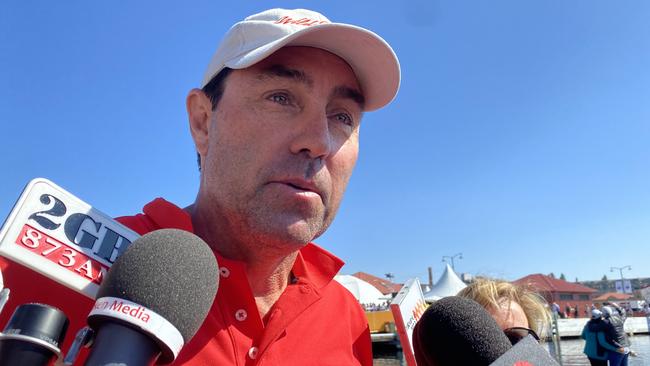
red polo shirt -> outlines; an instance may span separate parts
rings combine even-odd
[[[365,314],[354,297],[333,278],[343,264],[341,260],[314,244],[309,244],[300,250],[291,272],[297,280],[289,284],[269,313],[267,325],[261,321],[245,272],[245,264],[226,259],[215,253],[220,267],[220,284],[216,298],[206,319],[194,337],[182,350],[174,365],[372,365],[371,339]],[[0,316],[0,322],[3,328],[16,306],[29,302],[40,302],[58,307],[71,319],[68,333],[61,349],[66,353],[76,332],[85,325],[85,321],[94,301],[60,284],[0,256],[0,267],[3,273],[5,286],[11,289],[10,299]],[[140,234],[163,228],[174,228],[193,231],[190,216],[183,210],[159,197],[145,206],[142,214],[116,219]],[[83,350],[75,365],[81,365],[87,356],[87,351]]]
[[[309,244],[300,250],[291,271],[297,280],[289,284],[269,313],[267,325],[262,322],[246,276],[245,264],[224,258],[216,253],[220,269],[219,291],[206,319],[194,338],[183,348],[175,364],[194,365],[372,365],[372,351],[367,320],[363,311],[354,297],[333,278],[343,264],[341,260],[314,244]],[[193,231],[191,218],[185,211],[159,197],[145,206],[141,215],[117,218],[119,221],[140,234],[163,228],[174,228]]]
[[[372,365],[372,351],[368,325],[363,311],[354,297],[333,278],[343,264],[341,260],[314,244],[309,244],[301,249],[292,269],[296,280],[288,286],[268,314],[268,321],[265,326],[260,316],[245,273],[245,264],[224,258],[215,252],[220,268],[220,285],[215,301],[205,321],[195,336],[182,350],[175,364],[194,365]],[[145,206],[142,214],[117,219],[141,235],[161,228],[174,228],[193,231],[190,215],[178,207],[162,199],[158,198]]]

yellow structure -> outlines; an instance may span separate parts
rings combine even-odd
[[[370,332],[373,333],[394,333],[395,329],[394,319],[390,310],[384,311],[374,311],[365,313],[368,320]]]

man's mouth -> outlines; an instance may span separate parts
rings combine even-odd
[[[272,183],[277,183],[285,185],[294,189],[298,191],[306,192],[310,192],[314,193],[318,195],[322,198],[321,190],[316,186],[315,182],[307,180],[301,179],[282,179],[280,180],[272,181]]]

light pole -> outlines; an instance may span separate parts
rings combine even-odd
[[[454,262],[454,258],[459,257],[457,258],[462,259],[462,253],[458,253],[451,256],[444,256],[442,257],[442,261],[445,262],[445,259],[448,258],[451,260],[451,265],[453,270],[455,271]]]
[[[623,293],[625,293],[624,282],[623,270],[626,269],[631,270],[631,266],[629,265],[625,265],[627,266],[619,267],[610,267],[610,272],[614,272],[614,270],[618,270],[621,278],[621,286],[623,290]]]

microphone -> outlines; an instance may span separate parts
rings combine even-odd
[[[441,366],[454,365],[471,365],[476,366],[489,365],[512,347],[508,339],[491,315],[480,305],[472,300],[456,296],[450,296],[437,301],[428,308],[415,326],[413,333],[414,351],[418,366],[435,365]]]
[[[175,229],[162,229],[147,234],[135,240],[123,254],[112,265],[99,289],[96,302],[87,319],[89,326],[97,333],[85,365],[104,365],[119,364],[133,366],[172,362],[178,355],[183,345],[193,337],[206,317],[216,295],[219,279],[217,262],[212,251],[205,242],[192,233]]]
[[[415,326],[413,333],[413,341],[415,356],[419,366],[443,366],[452,365],[495,366],[525,364],[540,366],[559,364],[531,337],[527,337],[517,343],[514,347],[493,318],[482,306],[472,300],[456,296],[450,296],[439,300],[428,308]]]
[[[551,357],[549,353],[540,345],[536,339],[529,335],[524,338],[515,344],[509,351],[505,353],[492,363],[489,366],[511,366],[528,365],[551,366],[560,365],[557,361]]]
[[[0,337],[0,366],[21,365],[48,365],[55,358],[61,358],[60,345],[65,336],[69,323],[65,314],[56,308],[42,304],[32,303],[34,304],[24,304],[17,307]]]

